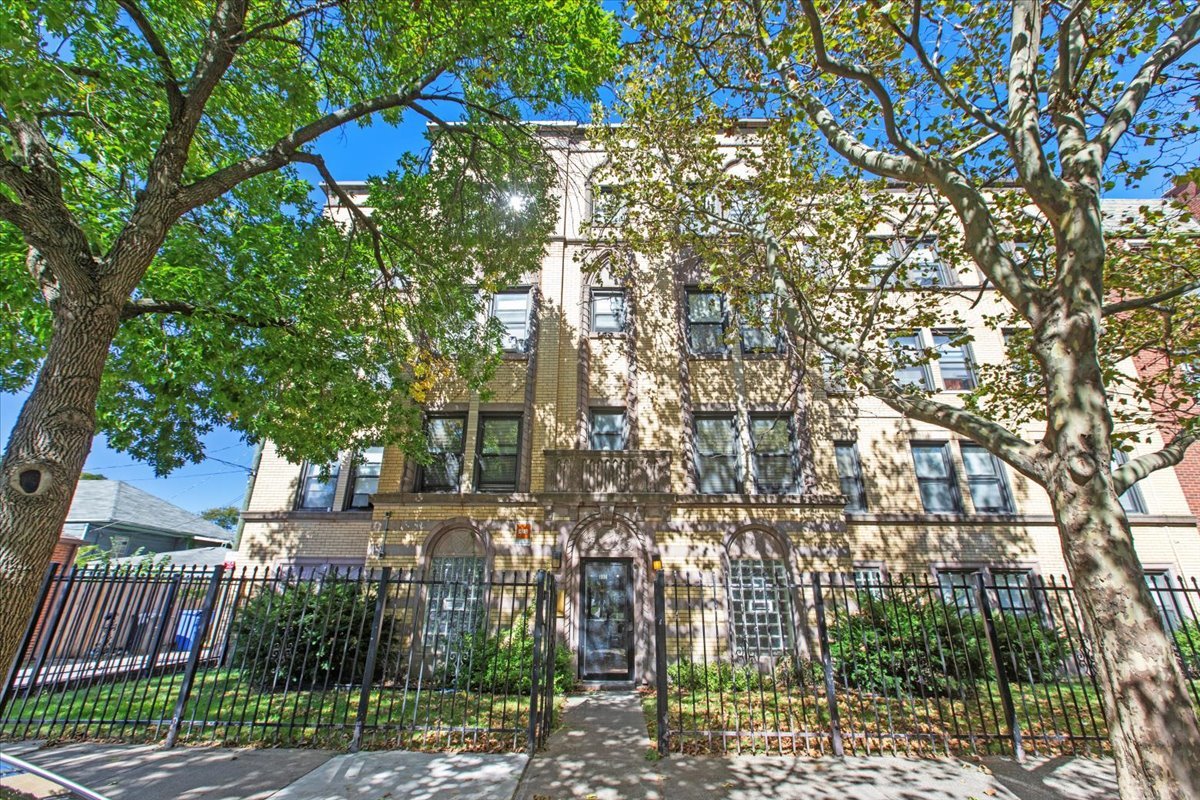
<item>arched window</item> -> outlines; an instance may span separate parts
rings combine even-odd
[[[774,655],[788,651],[793,643],[792,588],[787,566],[785,545],[776,535],[761,529],[748,529],[734,536],[728,544],[729,575],[728,586],[734,653],[736,657],[751,660],[764,655]]]
[[[481,626],[484,616],[483,596],[486,566],[486,550],[480,535],[467,527],[446,532],[435,541],[429,564],[428,579],[428,603],[424,633],[426,646],[456,652]]]

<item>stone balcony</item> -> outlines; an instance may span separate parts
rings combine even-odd
[[[670,491],[671,452],[642,450],[615,451],[565,450],[546,450],[545,492],[615,493],[666,493]]]

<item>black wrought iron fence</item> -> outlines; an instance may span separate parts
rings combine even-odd
[[[1093,753],[1107,751],[1107,731],[1091,645],[1085,634],[1072,589],[1061,579],[1015,582],[1002,575],[983,575],[937,583],[921,575],[866,583],[844,575],[806,575],[798,584],[784,571],[751,575],[658,574],[655,587],[657,688],[654,710],[660,752],[711,752],[971,754],[998,753]],[[1151,591],[1183,668],[1194,704],[1200,705],[1200,586],[1152,587]]]
[[[542,743],[553,721],[556,640],[553,577],[542,572],[470,572],[456,579],[394,570],[317,573],[309,571],[143,570],[132,568],[48,572],[38,609],[0,695],[0,737],[136,741],[307,744],[354,749],[371,748],[532,750]]]

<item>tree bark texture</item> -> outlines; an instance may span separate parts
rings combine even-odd
[[[1065,557],[1081,609],[1085,631],[1091,643],[1123,800],[1200,799],[1200,730],[1172,644],[1166,634],[1145,582],[1127,519],[1114,486],[1111,467],[1111,419],[1097,353],[1101,316],[1104,247],[1098,202],[1080,198],[1058,228],[1059,280],[1057,295],[1049,299],[1046,318],[1035,326],[1035,349],[1047,378],[1048,421],[1047,442],[1053,452],[1045,475]]]
[[[41,577],[49,563],[94,436],[97,398],[108,351],[119,325],[119,306],[96,297],[85,300],[60,300],[55,306],[53,334],[37,382],[19,414],[0,468],[0,603],[0,668],[7,668],[15,657],[35,600]]]

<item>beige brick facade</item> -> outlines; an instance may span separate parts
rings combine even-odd
[[[486,403],[454,386],[443,386],[430,411],[466,415],[459,492],[420,492],[418,467],[388,448],[370,512],[340,510],[349,493],[350,461],[342,465],[330,511],[295,510],[304,472],[266,445],[245,519],[239,558],[254,565],[335,563],[427,568],[444,535],[464,528],[474,532],[488,568],[558,571],[565,636],[572,648],[579,648],[583,559],[629,559],[633,578],[634,677],[648,675],[653,649],[650,625],[651,575],[657,561],[670,570],[722,570],[728,562],[730,543],[744,531],[768,531],[782,546],[794,573],[872,567],[894,574],[973,566],[1028,568],[1046,577],[1065,570],[1046,495],[1026,479],[1005,467],[1013,514],[976,514],[956,438],[945,431],[901,417],[877,400],[826,394],[817,375],[804,373],[792,355],[742,355],[735,343],[727,356],[688,356],[684,289],[700,280],[688,267],[639,260],[629,266],[626,328],[620,333],[590,333],[590,288],[617,286],[602,268],[589,275],[583,265],[598,263],[579,226],[589,217],[591,172],[604,160],[572,129],[547,135],[565,175],[558,232],[547,245],[541,271],[531,278],[535,340],[528,354],[510,354],[494,380]],[[697,493],[694,422],[697,415],[724,414],[735,418],[743,476],[750,471],[748,420],[762,412],[785,415],[794,433],[797,493]],[[1139,484],[1148,512],[1132,518],[1137,546],[1147,566],[1168,569],[1177,578],[1200,575],[1200,538],[1175,473],[1164,469]],[[474,491],[479,415],[496,412],[521,415],[522,432],[516,492],[490,493]],[[963,513],[926,514],[921,504],[910,441],[947,442]],[[974,336],[975,362],[1003,362],[1003,336],[983,323],[1000,308],[998,296],[986,291],[983,302],[946,293],[938,301],[961,312]],[[844,512],[832,442],[857,442],[868,509],[855,515]],[[611,457],[588,450],[589,409],[625,409],[628,431],[627,452]],[[940,386],[937,363],[932,366],[934,384]]]

